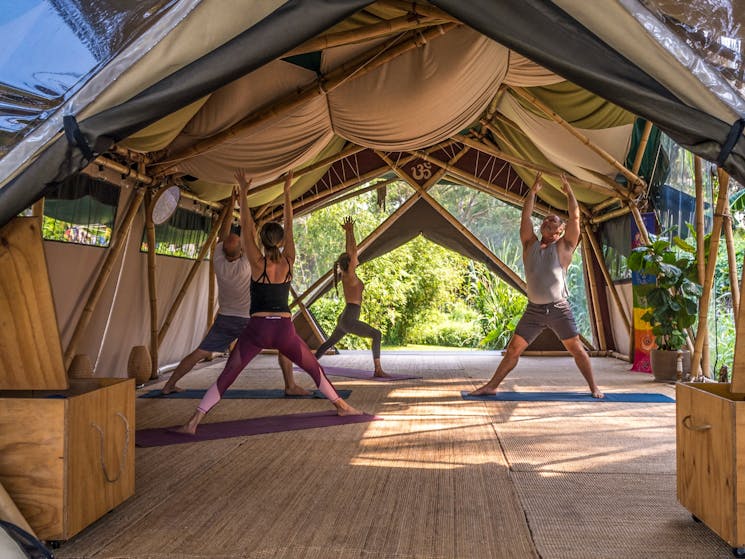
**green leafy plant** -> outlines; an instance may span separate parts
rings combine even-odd
[[[650,323],[659,349],[677,351],[686,344],[686,329],[695,323],[698,310],[698,300],[703,290],[697,282],[697,265],[692,246],[675,236],[673,243],[661,236],[650,235],[650,243],[633,249],[627,263],[630,270],[656,277],[656,286],[650,290],[646,296],[646,301],[649,309],[641,318]]]

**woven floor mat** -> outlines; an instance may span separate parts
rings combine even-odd
[[[659,475],[558,474],[548,476],[540,473],[516,472],[513,476],[538,550],[543,559],[719,559],[732,558],[731,548],[704,525],[693,521],[690,515],[676,500],[675,476]]]

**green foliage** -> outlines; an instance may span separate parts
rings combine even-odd
[[[672,244],[663,237],[650,235],[650,243],[633,249],[627,263],[631,270],[656,277],[656,287],[650,290],[646,297],[646,302],[650,309],[641,318],[651,324],[657,345],[660,349],[677,350],[686,344],[686,329],[695,323],[698,310],[698,300],[703,290],[697,282],[697,262],[690,254],[692,250],[686,250],[686,244],[676,241],[674,245],[687,251],[682,254],[674,249]]]

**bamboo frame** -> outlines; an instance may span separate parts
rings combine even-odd
[[[445,23],[451,19],[424,17],[420,20],[413,20],[406,15],[360,28],[316,36],[281,56],[285,58],[311,52],[320,51],[329,48],[378,39],[397,33],[402,33]]]
[[[331,71],[304,88],[280,99],[272,104],[246,116],[236,123],[220,133],[200,141],[170,156],[169,161],[155,165],[152,171],[156,176],[164,174],[183,160],[202,154],[229,139],[246,132],[269,119],[286,113],[312,98],[325,95],[352,77],[357,78],[367,74],[405,53],[417,47],[422,43],[435,38],[455,28],[457,24],[449,23],[426,31],[392,46],[388,43],[366,51],[361,55]]]
[[[630,201],[628,206],[631,212],[633,218],[637,225],[637,228],[641,236],[641,239],[644,244],[649,244],[650,240],[649,234],[647,230],[637,204],[633,201]]]
[[[615,286],[606,265],[599,245],[593,231],[590,229],[589,225],[585,224],[584,228],[591,247],[602,274],[609,289],[612,297],[617,307],[628,333],[629,337],[633,336],[632,329],[632,324],[628,316]]]
[[[582,242],[582,249],[584,254],[585,270],[587,274],[588,282],[588,290],[590,293],[590,299],[592,304],[593,316],[593,325],[596,331],[596,337],[600,350],[607,350],[607,345],[604,326],[599,306],[599,300],[597,280],[592,262],[592,255],[586,230],[581,230]]]
[[[736,253],[734,243],[732,221],[732,215],[728,212],[724,219],[724,229],[727,251],[728,259],[729,275],[731,291],[733,309],[735,316],[738,314],[740,301],[739,292],[739,282],[737,274],[737,270]]]
[[[377,183],[350,192],[342,193],[338,196],[339,192],[317,201],[309,205],[304,205],[302,209],[297,212],[292,212],[296,218],[310,213],[351,198],[356,197],[371,191],[388,185],[399,180],[398,178],[393,178]]]
[[[698,282],[703,286],[705,282],[706,272],[705,239],[704,187],[703,182],[702,161],[699,156],[694,156],[694,172],[696,199],[696,212],[695,217],[696,229],[698,233],[696,237],[697,247],[697,266]],[[708,366],[710,362],[710,352],[708,331],[707,327],[702,344],[702,356],[703,370],[708,370]],[[688,346],[691,347],[691,341],[695,339],[691,328],[689,328]]]
[[[226,203],[219,217],[215,222],[206,241],[202,246],[199,252],[196,260],[191,267],[183,284],[168,312],[158,334],[158,348],[161,345],[173,319],[180,306],[191,283],[204,259],[206,254],[216,237],[223,221],[232,208]]]
[[[702,294],[699,304],[699,317],[693,355],[691,361],[691,373],[698,373],[700,366],[706,378],[711,376],[711,371],[701,366],[702,358],[703,342],[708,333],[708,309],[711,296],[712,286],[717,257],[718,249],[722,228],[725,206],[728,202],[727,196],[729,185],[729,176],[721,169],[717,169],[720,184],[710,241],[709,256],[707,260]]]
[[[311,314],[309,310],[301,301],[297,299],[297,294],[295,290],[291,287],[290,289],[293,296],[297,302],[299,309],[299,313],[305,317],[311,329],[317,337],[321,340],[326,340],[326,338],[320,330],[317,325],[315,320]]]
[[[736,336],[731,379],[731,391],[737,393],[745,393],[745,374],[742,372],[745,371],[745,305],[741,305],[735,317],[735,322]],[[745,267],[740,284],[740,301],[745,295],[742,291],[745,290]]]
[[[606,213],[596,217],[591,217],[588,222],[592,224],[597,224],[602,223],[621,216],[629,214],[631,211],[630,207],[626,206]]]
[[[493,148],[483,143],[463,135],[459,135],[454,138],[460,142],[474,149],[503,160],[508,163],[523,167],[530,170],[539,171],[547,176],[558,177],[560,176],[554,168],[536,164]],[[571,176],[568,177],[570,184],[580,186],[589,190],[607,195],[619,196],[618,192],[610,188],[603,186]]]
[[[144,199],[145,189],[139,189],[134,192],[128,208],[121,222],[114,235],[114,239],[106,254],[98,275],[96,279],[76,325],[67,348],[63,357],[65,370],[67,370],[76,352],[83,333],[87,327],[109,277],[114,263],[123,250],[135,217]]]
[[[378,0],[377,5],[383,7],[387,7],[399,10],[411,15],[417,15],[457,22],[458,21],[446,12],[430,4],[421,2],[401,0]]]
[[[419,192],[415,192],[411,197],[407,199],[404,203],[385,220],[367,237],[358,244],[358,255],[362,255],[364,250],[399,219],[421,196]],[[308,297],[325,288],[324,284],[328,282],[333,272],[333,268],[321,276],[308,288],[291,302],[291,307],[304,300]],[[307,305],[313,304],[311,300]]]
[[[645,124],[635,156],[631,171],[632,173],[637,174],[640,168],[645,150],[651,133],[652,125],[651,121],[647,120]]]
[[[214,321],[215,315],[216,277],[214,263],[214,259],[210,257],[209,261],[208,284],[208,298],[206,326],[206,332],[210,329]],[[213,241],[210,251],[213,255],[216,248],[217,241]]]
[[[155,227],[152,216],[154,195],[150,189],[146,196],[146,232],[148,248],[147,255],[148,282],[150,320],[150,341],[151,371],[150,378],[155,380],[158,376],[158,323],[157,300],[156,263],[156,242]]]
[[[617,203],[621,203],[621,199],[617,198],[610,198],[606,200],[594,205],[590,208],[593,215],[596,215],[603,210]]]
[[[510,90],[527,101],[535,107],[541,110],[555,122],[559,124],[585,145],[627,178],[634,187],[646,187],[646,182],[633,172],[628,169],[605,150],[595,145],[592,141],[545,104],[522,88],[510,87]]]

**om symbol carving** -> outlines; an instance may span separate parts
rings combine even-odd
[[[428,162],[424,162],[411,167],[411,175],[416,181],[426,180],[430,178],[432,174],[431,169],[432,165]]]

